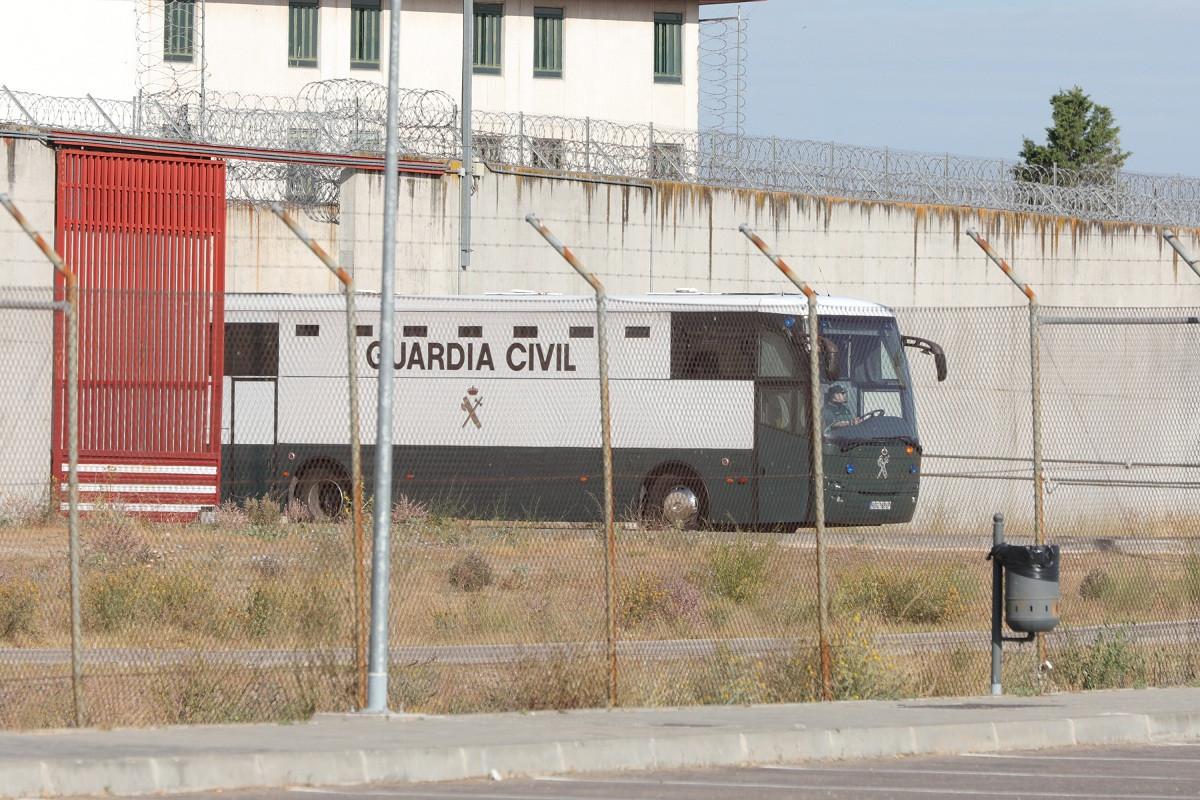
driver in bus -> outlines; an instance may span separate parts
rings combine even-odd
[[[826,401],[822,411],[823,424],[826,431],[836,428],[859,424],[861,417],[855,415],[847,401],[847,389],[837,383],[828,388],[826,395]]]

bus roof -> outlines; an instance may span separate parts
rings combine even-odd
[[[684,292],[607,297],[612,311],[693,311],[704,309],[727,311],[755,311],[765,313],[805,313],[808,299],[797,293],[755,294]],[[511,311],[517,309],[531,309],[541,311],[563,311],[594,308],[594,295],[568,295],[513,292],[479,295],[396,295],[396,308],[415,311]],[[250,311],[261,310],[284,311],[316,310],[327,311],[344,309],[345,302],[341,294],[231,293],[224,296],[227,311]],[[841,297],[821,295],[817,297],[819,314],[842,316],[895,316],[890,308],[873,302]],[[356,297],[361,310],[378,308],[379,294],[359,292]]]

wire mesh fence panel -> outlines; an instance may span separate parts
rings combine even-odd
[[[52,424],[51,393],[54,363],[54,291],[49,288],[0,288],[0,525],[0,647],[6,655],[0,662],[0,726],[65,726],[73,720],[69,659],[48,657],[39,650],[48,644],[62,648],[69,640],[70,617],[66,527],[58,515],[58,487],[52,476],[50,445]]]
[[[381,512],[390,522],[389,706],[434,713],[604,706],[613,676],[619,705],[806,701],[823,697],[808,309],[801,297],[682,294],[608,299],[605,316],[616,533],[611,572],[604,516],[599,322],[595,299],[521,294],[453,298],[397,297],[391,365],[385,363],[377,296],[359,294],[352,327],[358,371],[367,537]],[[83,692],[91,725],[290,719],[356,707],[355,630],[362,630],[351,506],[347,319],[339,295],[226,295],[222,343],[202,377],[220,463],[212,498],[185,519],[166,519],[151,507],[196,494],[195,480],[162,469],[172,459],[115,436],[81,451],[82,527]],[[983,694],[988,683],[991,515],[1002,512],[1010,542],[1032,542],[1034,505],[1028,308],[888,309],[868,303],[820,299],[816,426],[822,458],[830,694],[837,698]],[[1040,666],[1034,645],[1007,645],[1006,688],[1032,691],[1183,682],[1197,677],[1200,554],[1196,546],[1194,327],[1188,311],[1041,309],[1046,539],[1063,547],[1061,628],[1047,637],[1051,670]],[[65,726],[72,718],[64,472],[55,462],[57,353],[52,312],[18,305],[53,300],[53,289],[0,292],[3,462],[0,489],[0,725]],[[85,351],[81,429],[121,430],[141,380],[168,384],[147,332],[139,360],[156,368],[109,374]],[[391,508],[375,504],[376,405],[381,374],[393,379]],[[123,294],[81,308],[172,308],[165,296]],[[193,412],[157,406],[158,431],[192,430]],[[84,347],[105,329],[84,318]],[[616,661],[609,659],[610,608]]]
[[[1200,522],[1200,462],[1196,362],[1200,340],[1195,309],[1044,309],[1041,326],[1046,458],[1046,524],[1048,540],[1069,546],[1062,573],[1065,634],[1050,651],[1056,678],[1066,684],[1093,687],[1193,681],[1200,672]]]

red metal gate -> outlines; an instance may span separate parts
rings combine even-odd
[[[172,518],[193,518],[202,507],[216,505],[219,497],[221,387],[222,383],[225,208],[225,164],[220,161],[61,149],[58,156],[56,247],[80,280],[80,354],[79,389],[81,509],[92,510],[101,502],[135,513]],[[54,464],[59,475],[66,472],[65,326],[60,320],[56,334]]]

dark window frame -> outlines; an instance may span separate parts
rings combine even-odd
[[[319,59],[319,15],[320,9],[319,0],[288,0],[288,67],[317,67]]]
[[[502,3],[473,3],[473,40],[472,69],[474,74],[489,75],[502,75],[504,16]]]
[[[654,12],[654,83],[683,84],[683,14],[678,12]]]
[[[350,69],[379,69],[381,65],[381,32],[382,4],[381,0],[351,0]]]
[[[563,30],[564,9],[560,7],[535,6],[533,15],[534,29],[533,56],[533,77],[538,78],[563,78],[564,41]]]
[[[195,0],[165,0],[163,27],[164,36],[163,49],[163,60],[169,62],[192,62],[194,58],[195,12]]]

